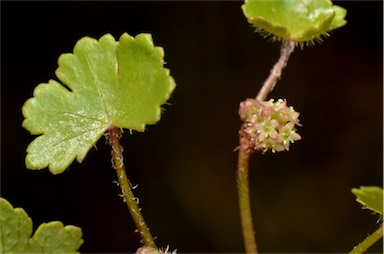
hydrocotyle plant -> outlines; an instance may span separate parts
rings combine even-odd
[[[298,118],[300,114],[288,105],[285,99],[267,100],[268,95],[274,88],[282,73],[295,46],[313,45],[316,41],[321,42],[324,37],[328,37],[331,31],[346,24],[345,17],[347,11],[343,8],[335,5],[329,0],[308,0],[304,1],[292,0],[271,1],[267,0],[245,0],[242,9],[247,21],[255,27],[257,32],[266,37],[271,37],[273,41],[282,41],[282,45],[280,57],[272,69],[270,74],[262,86],[256,97],[248,99],[240,103],[239,114],[243,122],[239,132],[239,148],[237,176],[237,184],[240,214],[246,253],[257,253],[257,248],[250,204],[248,175],[249,169],[249,161],[251,154],[258,152],[264,153],[268,151],[278,152],[290,149],[290,144],[301,139],[296,128],[301,125]]]
[[[27,147],[26,166],[30,169],[42,169],[48,167],[53,174],[63,173],[76,158],[79,163],[105,133],[112,148],[112,156],[123,198],[134,221],[145,246],[138,249],[136,253],[143,254],[164,252],[158,250],[134,197],[125,171],[122,148],[119,142],[123,128],[141,132],[150,124],[154,124],[160,120],[161,106],[167,101],[175,87],[175,83],[168,70],[164,66],[164,52],[162,48],[155,47],[150,34],[140,34],[134,37],[124,33],[117,42],[109,33],[98,40],[88,37],[84,37],[76,43],[73,53],[63,54],[59,59],[56,74],[60,82],[53,80],[37,86],[34,91],[34,96],[24,104],[22,111],[25,118],[23,125],[32,135],[40,135]],[[314,45],[315,42],[320,42],[335,29],[345,25],[346,10],[333,4],[328,0],[282,0],[278,1],[258,0],[246,0],[242,8],[246,18],[262,35],[276,41],[282,41],[281,55],[256,97],[248,99],[240,103],[239,114],[243,122],[239,131],[240,140],[237,176],[239,203],[246,253],[257,253],[257,249],[250,208],[248,180],[249,157],[253,154],[258,153],[289,151],[292,143],[302,138],[297,132],[297,127],[301,126],[298,112],[288,105],[286,99],[267,99],[268,95],[273,89],[296,46]]]
[[[48,83],[40,84],[34,89],[34,97],[27,100],[22,109],[25,119],[21,125],[33,135],[38,135],[27,148],[26,165],[28,169],[42,169],[48,167],[53,174],[63,173],[75,159],[80,163],[103,134],[107,134],[112,150],[112,156],[123,198],[126,203],[140,235],[145,246],[156,248],[155,243],[137,204],[129,183],[124,167],[122,150],[120,143],[121,129],[125,128],[131,130],[143,132],[147,125],[156,123],[160,120],[161,110],[161,105],[167,101],[175,87],[175,83],[168,69],[164,68],[164,52],[163,48],[155,46],[150,34],[139,34],[134,38],[125,32],[117,42],[111,34],[106,34],[98,40],[88,37],[84,37],[77,42],[72,53],[63,54],[59,57],[56,75],[61,83],[52,79]]]

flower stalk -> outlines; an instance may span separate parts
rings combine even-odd
[[[257,247],[255,237],[255,231],[253,225],[251,210],[249,191],[249,181],[248,177],[249,173],[249,161],[251,153],[249,146],[249,140],[242,127],[239,133],[240,141],[240,145],[238,157],[237,184],[239,206],[243,238],[246,253],[257,253]]]

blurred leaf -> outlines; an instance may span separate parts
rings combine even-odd
[[[86,37],[79,40],[75,46],[73,54],[69,53],[61,55],[58,61],[57,77],[62,83],[52,80],[45,84],[39,84],[34,91],[34,97],[26,101],[22,109],[25,119],[22,125],[34,135],[42,135],[33,140],[27,149],[26,166],[30,169],[41,169],[48,166],[50,171],[54,174],[62,173],[76,159],[81,162],[105,131],[112,127],[125,128],[138,131],[144,131],[147,124],[154,124],[160,120],[161,109],[160,105],[166,102],[175,86],[174,80],[169,74],[169,70],[163,67],[164,50],[160,47],[154,47],[151,35],[147,34],[140,34],[133,38],[125,32],[117,43],[110,34],[105,35],[98,41],[92,38]]]
[[[357,196],[356,201],[363,205],[365,208],[369,209],[378,214],[383,215],[383,189],[379,187],[375,186],[361,186],[359,189],[355,188],[352,189],[352,193]]]
[[[71,225],[65,226],[59,221],[55,221],[41,224],[31,239],[32,231],[32,221],[22,208],[14,208],[8,201],[0,197],[0,253],[78,253],[77,251],[83,242],[82,237],[82,232],[80,228]]]

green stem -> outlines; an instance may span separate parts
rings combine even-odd
[[[358,254],[366,252],[369,247],[370,247],[381,238],[383,237],[383,224],[381,224],[381,226],[374,232],[370,235],[364,239],[364,241],[359,244],[352,249],[349,253],[350,254]]]
[[[125,171],[125,167],[123,161],[122,149],[120,143],[120,130],[114,127],[109,129],[110,139],[110,144],[112,147],[112,155],[117,174],[119,185],[121,189],[124,200],[127,205],[131,215],[135,223],[144,245],[155,248],[157,248],[153,238],[148,228],[137,204],[134,195],[132,191]]]
[[[255,237],[255,232],[253,226],[250,201],[249,190],[248,168],[251,151],[249,148],[249,144],[247,138],[244,137],[242,128],[239,133],[240,139],[240,145],[238,159],[237,182],[237,186],[239,205],[240,216],[242,228],[244,242],[246,253],[257,253],[257,249]]]

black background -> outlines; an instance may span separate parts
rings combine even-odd
[[[31,97],[35,86],[52,78],[57,67],[57,59],[61,53],[71,52],[76,41],[85,35],[97,38],[109,32],[117,39],[124,32],[134,35],[144,32],[152,34],[155,44],[165,48],[165,59],[177,86],[159,123],[148,127],[146,133],[125,134],[121,142],[125,145],[125,160],[131,181],[140,185],[135,191],[147,221],[160,246],[168,245],[182,252],[243,252],[235,184],[237,133],[240,123],[237,113],[239,102],[249,97],[254,97],[279,55],[279,43],[269,42],[253,32],[242,14],[240,1],[223,2],[7,2],[1,1],[1,196],[7,199],[16,207],[23,207],[34,220],[34,230],[39,223],[56,220],[82,227],[85,241],[80,252],[134,252],[140,245],[127,209],[118,194],[119,190],[113,182],[116,178],[110,162],[110,149],[102,138],[97,144],[97,150],[92,149],[82,164],[74,162],[64,174],[52,175],[47,170],[35,171],[27,170],[24,163],[27,145],[35,138],[20,126],[23,120],[21,109],[24,102]],[[382,185],[383,153],[383,92],[382,88],[383,24],[382,1],[368,2],[345,1],[337,3],[348,10],[346,27],[335,30],[323,44],[295,50],[281,79],[270,97],[285,98],[301,115],[302,126],[299,131],[303,139],[293,145],[290,152],[253,157],[250,165],[251,193],[257,240],[260,252],[346,252],[376,228],[377,217],[362,209],[355,201],[349,189],[363,185]],[[382,252],[382,244],[376,244],[370,251]]]

